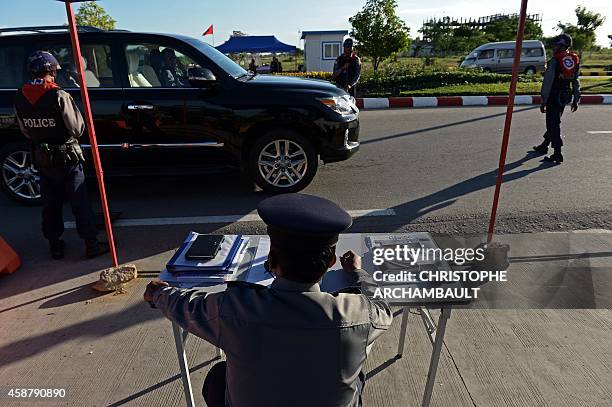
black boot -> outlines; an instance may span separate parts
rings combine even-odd
[[[544,143],[543,144],[536,146],[533,147],[533,150],[540,154],[545,155],[548,153],[548,145]]]
[[[65,241],[59,239],[57,240],[49,241],[49,245],[51,256],[53,259],[58,260],[63,258],[64,256]]]
[[[91,259],[99,256],[105,253],[109,252],[110,249],[108,243],[97,241],[99,240],[86,241],[86,257]]]
[[[545,161],[550,162],[557,164],[563,163],[564,159],[560,148],[555,148],[555,149],[554,153],[550,156],[544,158]]]

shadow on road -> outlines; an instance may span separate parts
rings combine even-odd
[[[382,137],[374,139],[366,140],[362,141],[360,145],[365,145],[389,140],[418,134],[431,131],[438,130],[450,127],[476,122],[506,115],[506,111],[501,113],[498,113],[464,120],[456,122],[438,125],[430,127],[397,134]],[[515,110],[514,113],[519,113],[539,108],[535,106]]]
[[[451,205],[457,201],[462,196],[495,186],[498,169],[495,169],[465,180],[431,194],[393,207],[398,217],[401,218],[401,224],[407,224],[427,214]],[[550,163],[543,162],[537,167],[511,172],[530,160],[541,157],[541,156],[534,152],[527,152],[525,156],[518,160],[506,164],[504,174],[503,182],[506,183],[518,180],[533,173],[553,167]],[[384,222],[383,218],[379,218],[375,221],[378,223]],[[363,217],[363,221],[368,222],[367,217]],[[398,223],[396,218],[393,222]]]

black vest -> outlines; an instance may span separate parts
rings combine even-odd
[[[15,103],[16,112],[23,124],[27,129],[32,143],[36,145],[44,143],[51,145],[61,145],[66,143],[70,138],[62,117],[58,100],[58,93],[59,89],[50,89],[33,105],[23,94],[21,89],[17,93]]]

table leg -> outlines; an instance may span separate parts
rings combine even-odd
[[[397,358],[401,358],[403,354],[406,334],[407,334],[407,329],[408,319],[410,312],[410,307],[403,307],[402,314],[402,319],[400,332],[399,339]]]
[[[430,361],[430,363],[425,390],[422,402],[422,407],[429,407],[435,381],[437,370],[442,348],[446,326],[448,320],[451,312],[451,307],[445,307],[441,309],[441,313],[438,321],[438,325],[435,334],[435,340],[433,344],[433,349]]]
[[[181,377],[185,395],[187,407],[193,407],[195,406],[192,389],[189,370],[184,345],[184,341],[186,338],[180,326],[174,322],[172,322],[172,327],[177,351],[177,355],[181,373]]]

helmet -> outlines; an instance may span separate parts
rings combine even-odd
[[[50,53],[45,51],[36,51],[29,56],[27,62],[28,67],[29,71],[34,73],[49,72],[61,69],[60,65],[56,58]]]
[[[350,37],[345,40],[344,39],[343,47],[353,47],[354,43],[354,40]]]
[[[568,48],[572,46],[572,38],[570,35],[566,34],[561,34],[554,38],[554,44],[560,45]]]

